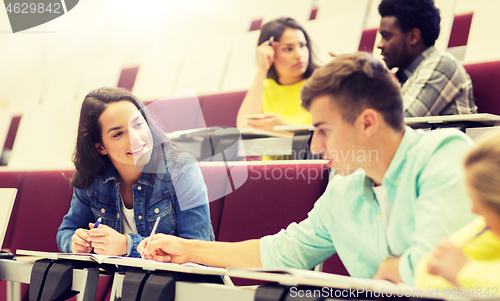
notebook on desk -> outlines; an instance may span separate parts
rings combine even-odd
[[[0,247],[2,247],[5,236],[13,207],[13,206],[17,192],[17,189],[13,188],[0,188]],[[11,258],[14,256],[10,253],[1,251],[0,258]]]

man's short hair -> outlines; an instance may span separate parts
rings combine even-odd
[[[403,104],[399,85],[394,77],[385,66],[383,62],[376,59],[371,55],[365,52],[356,52],[358,53],[340,55],[326,65],[315,70],[313,74],[305,83],[301,91],[302,106],[309,110],[314,99],[319,96],[328,95],[339,111],[344,121],[353,124],[358,116],[364,109],[371,108],[382,114],[385,121],[389,126],[398,131],[404,129]]]
[[[402,32],[406,33],[415,28],[419,28],[424,44],[428,47],[433,46],[440,33],[440,14],[439,9],[436,8],[433,0],[382,0],[378,8],[379,13],[383,19],[383,17],[392,16],[396,17],[398,26]]]

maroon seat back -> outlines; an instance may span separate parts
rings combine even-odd
[[[220,241],[233,242],[251,239],[257,239],[267,235],[274,234],[285,228],[292,222],[298,223],[306,218],[308,213],[313,207],[315,202],[323,193],[328,182],[328,169],[322,164],[281,164],[277,165],[261,165],[233,166],[230,173],[234,177],[241,173],[248,172],[248,179],[241,187],[225,197],[218,239]],[[235,279],[235,285],[250,285],[258,282],[242,279]]]
[[[21,190],[26,171],[2,171],[0,174],[0,188],[17,188],[18,190],[7,228],[3,243],[1,247],[5,249],[10,248],[13,232],[14,227],[14,223],[19,212],[19,202]]]
[[[375,45],[375,42],[378,30],[379,29],[375,28],[373,29],[369,29],[363,30],[359,46],[358,51],[362,51],[372,53],[374,49]]]
[[[450,35],[449,41],[448,48],[463,46],[466,46],[467,44],[473,13],[458,15],[454,17],[454,19]]]
[[[198,98],[193,95],[193,97],[160,99],[149,103],[146,108],[158,125],[163,131],[168,132],[199,128],[206,128]]]
[[[201,102],[202,111],[207,127],[213,126],[236,127],[236,120],[237,114],[243,100],[246,95],[246,91],[218,94],[203,96]]]
[[[121,72],[117,86],[125,89],[131,92],[134,86],[137,75],[139,68],[139,66],[135,66],[137,67],[124,68]]]
[[[13,253],[18,249],[36,250],[40,251],[59,252],[56,241],[56,234],[64,216],[68,212],[72,195],[72,189],[69,183],[62,177],[62,171],[31,171],[26,173],[19,196],[18,210],[14,224],[13,232],[10,246]],[[67,177],[72,177],[72,171],[63,171]]]
[[[4,145],[4,149],[12,150],[12,149],[19,125],[20,123],[21,117],[20,115],[18,116],[13,116],[12,119],[7,135]]]
[[[500,61],[495,61],[491,62],[481,63],[466,65],[464,65],[465,68],[472,80],[475,102],[478,107],[478,112],[500,115],[500,95],[496,88],[500,86]]]
[[[215,236],[215,239],[218,240],[218,236],[223,207],[224,205],[224,200],[228,184],[228,169],[225,165],[215,166],[203,166],[202,164],[201,169],[207,189],[208,193],[209,200],[210,212],[211,221]]]
[[[325,190],[328,180],[328,170],[321,164],[282,164],[278,165],[261,165],[235,166],[230,170],[233,177],[240,173],[248,172],[248,179],[240,188],[229,194],[225,198],[218,240],[231,242],[259,238],[270,234],[274,234],[285,228],[292,222],[300,222],[306,218],[308,212],[312,209],[315,202]]]

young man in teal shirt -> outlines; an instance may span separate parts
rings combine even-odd
[[[460,161],[473,143],[470,139],[458,130],[416,131],[404,125],[402,99],[397,82],[381,62],[365,52],[338,56],[327,65],[316,70],[304,85],[302,92],[303,106],[310,111],[315,129],[310,149],[322,155],[337,172],[307,218],[299,224],[293,223],[279,233],[254,240],[232,243],[188,240],[166,235],[156,235],[145,250],[145,240],[138,246],[138,251],[152,259],[179,263],[192,262],[221,267],[283,267],[312,268],[337,252],[351,276],[382,279],[412,284],[414,269],[421,257],[433,248],[438,241],[452,233],[473,218],[466,195]]]

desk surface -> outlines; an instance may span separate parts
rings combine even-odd
[[[456,115],[430,116],[420,117],[410,117],[404,118],[405,123],[410,126],[414,125],[423,124],[430,124],[428,125],[437,124],[460,123],[469,122],[475,122],[486,125],[496,125],[500,124],[500,116],[486,113],[480,113],[478,114]],[[274,130],[279,131],[287,131],[293,133],[306,133],[314,130],[314,125],[292,125],[290,126],[278,126],[274,127]]]
[[[317,273],[312,277],[300,277],[299,275],[283,274],[265,273],[243,269],[228,269],[226,274],[236,277],[243,277],[253,279],[260,279],[280,283],[287,286],[308,285],[320,288],[333,288],[356,291],[370,289],[378,292],[382,291],[386,292],[390,291],[399,290],[395,293],[415,293],[415,289],[419,291],[416,296],[421,297],[426,297],[434,299],[450,299],[442,296],[437,297],[428,295],[428,289],[418,289],[410,286],[369,279],[361,279],[323,273]],[[181,301],[188,300],[254,300],[255,294],[255,290],[242,287],[237,287],[219,284],[196,283],[176,282],[176,295],[175,300]],[[32,263],[9,260],[0,260],[0,279],[17,282],[29,283]],[[80,274],[86,270],[75,270],[73,276],[73,289],[82,292],[87,290],[88,280]],[[111,300],[121,296],[124,275],[121,273],[116,273],[113,283],[113,288],[111,294]],[[85,297],[81,296],[79,300],[88,301],[91,294],[85,294]],[[311,271],[303,271],[306,273],[315,273]],[[297,300],[301,300],[300,296]]]
[[[203,128],[184,130],[168,133],[167,137],[171,138],[180,139],[191,139],[197,137],[203,137],[207,136],[207,131],[210,129],[214,131],[211,133],[219,134],[217,133],[227,131],[228,134],[232,134],[239,133],[243,139],[265,138],[268,137],[289,138],[294,135],[288,131],[284,131],[280,132],[274,131],[263,130],[251,128],[244,128],[240,129],[229,127],[231,128],[222,128],[214,127],[212,128]]]
[[[403,119],[407,125],[420,124],[436,124],[449,123],[472,122],[476,122],[487,125],[494,125],[500,122],[500,116],[486,113],[481,113],[477,114],[455,115],[432,116],[420,117],[408,117]]]

